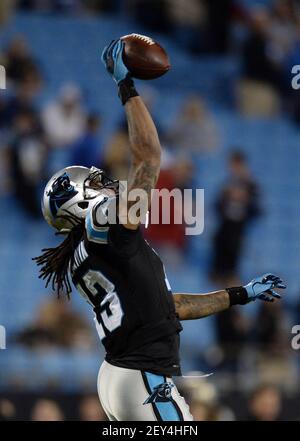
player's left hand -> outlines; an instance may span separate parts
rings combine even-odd
[[[281,278],[277,276],[270,273],[267,273],[263,275],[252,280],[252,281],[243,287],[246,289],[248,295],[249,301],[258,299],[269,302],[273,302],[275,298],[280,300],[281,295],[274,290],[274,288],[281,289],[285,289],[286,285],[282,282]]]
[[[125,43],[120,39],[118,40],[113,40],[109,45],[105,47],[102,53],[101,59],[107,70],[113,78],[118,85],[119,83],[130,75],[128,70],[123,61],[122,57]]]

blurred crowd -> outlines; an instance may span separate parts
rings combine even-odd
[[[287,414],[293,415],[299,421],[299,416],[293,407],[293,403],[288,401],[279,389],[268,383],[263,383],[256,387],[249,393],[239,396],[240,401],[232,405],[232,396],[220,397],[213,384],[204,380],[197,380],[190,378],[183,381],[179,384],[180,393],[184,393],[195,421],[233,421],[237,420],[248,421],[284,421]],[[107,421],[106,416],[101,406],[97,395],[69,396],[48,393],[43,396],[22,395],[22,407],[17,395],[10,397],[0,398],[0,421],[8,421],[25,419],[31,421]]]
[[[195,56],[208,55],[240,54],[241,64],[240,76],[236,84],[236,108],[241,114],[273,117],[285,109],[296,123],[300,123],[300,103],[298,95],[290,93],[290,70],[300,57],[300,9],[297,2],[292,0],[280,0],[272,2],[271,6],[246,9],[240,1],[192,0],[88,0],[21,0],[13,2],[2,0],[0,7],[0,20],[7,20],[14,7],[48,13],[85,14],[104,13],[129,14],[148,29],[167,33],[181,47]],[[47,85],[47,76],[41,60],[36,59],[23,36],[18,35],[10,40],[0,54],[0,64],[6,67],[9,93],[0,94],[0,195],[13,195],[28,216],[38,222],[41,218],[40,199],[44,184],[54,171],[69,164],[102,167],[115,178],[125,179],[129,164],[127,127],[124,119],[118,122],[109,140],[103,141],[102,132],[106,117],[88,109],[81,90],[77,84],[66,83],[57,91],[57,95],[40,109],[37,99]],[[260,303],[255,319],[251,320],[238,308],[229,310],[213,318],[217,344],[199,358],[199,363],[206,369],[216,368],[220,372],[233,374],[233,382],[238,381],[239,372],[248,372],[253,365],[261,385],[253,388],[243,415],[224,402],[212,384],[204,381],[192,382],[181,385],[190,398],[192,412],[196,420],[276,420],[282,417],[283,399],[280,389],[274,385],[281,383],[285,372],[291,372],[286,329],[287,319],[280,303],[271,306]],[[219,189],[214,205],[216,222],[211,241],[211,262],[207,274],[215,287],[240,284],[240,263],[249,226],[262,217],[262,196],[257,178],[252,172],[243,148],[233,146],[227,160],[227,177]],[[221,131],[208,105],[200,95],[194,93],[185,97],[176,117],[167,130],[160,130],[164,150],[162,168],[157,188],[178,189],[192,188],[194,184],[193,156],[218,149],[221,144]],[[38,352],[53,348],[93,350],[98,343],[90,326],[67,302],[50,297],[37,311],[28,327],[13,337],[14,342]],[[189,244],[183,225],[177,225],[172,217],[169,225],[149,225],[144,234],[170,264],[179,265]],[[31,420],[63,420],[67,417],[61,403],[51,398],[40,398],[30,407],[29,416]],[[104,416],[96,397],[88,396],[79,400],[75,414],[82,420],[103,420]],[[19,416],[12,399],[0,399],[0,419],[13,419]],[[151,109],[154,94],[144,98]],[[288,386],[293,379],[288,375],[285,380]]]
[[[8,93],[0,95],[1,165],[0,194],[14,194],[20,205],[31,218],[41,218],[40,202],[41,192],[45,183],[54,171],[67,165],[74,164],[90,167],[93,165],[104,169],[115,178],[126,179],[129,163],[129,156],[127,126],[125,120],[120,121],[109,139],[104,144],[101,131],[102,116],[88,110],[78,85],[67,83],[62,86],[55,97],[40,108],[37,104],[37,97],[47,85],[42,63],[34,58],[26,41],[22,36],[15,36],[2,52],[0,60],[6,68],[8,84]],[[212,243],[212,261],[210,273],[212,280],[227,284],[238,278],[238,267],[247,225],[260,214],[259,188],[252,175],[245,155],[238,148],[233,148],[228,161],[228,173],[215,204],[218,223]],[[157,188],[178,189],[192,188],[194,175],[193,156],[220,148],[220,132],[213,115],[202,97],[194,93],[186,97],[176,117],[167,130],[159,130],[163,146],[162,168]],[[145,234],[152,243],[159,248],[161,253],[178,263],[188,245],[184,224],[178,225],[172,216],[169,225],[150,225]],[[150,110],[154,93],[149,89],[144,98]]]
[[[298,64],[300,43],[300,10],[299,3],[295,0],[276,0],[262,3],[256,2],[244,2],[237,0],[225,0],[221,2],[216,0],[136,0],[129,3],[137,20],[145,25],[148,29],[167,33],[179,46],[195,55],[217,55],[240,54],[241,58],[240,80],[236,83],[236,104],[239,111],[245,115],[266,116],[273,117],[283,111],[289,114],[297,124],[300,120],[300,108],[299,95],[294,93],[291,87],[291,70],[293,66]],[[159,12],[160,20],[155,19]]]
[[[29,396],[26,400],[23,395],[23,405],[21,406],[17,399],[11,398],[0,398],[0,421],[9,421],[23,419],[34,421],[63,421],[67,420],[86,421],[106,421],[106,417],[101,406],[97,395],[76,396],[69,400],[64,397],[58,397],[52,394],[40,397]]]
[[[75,164],[89,167],[93,165],[104,169],[115,178],[126,179],[129,163],[128,135],[126,121],[120,120],[110,138],[104,143],[102,139],[102,116],[87,109],[81,90],[76,84],[66,83],[57,91],[57,95],[41,107],[37,105],[39,95],[47,86],[41,61],[34,58],[26,41],[22,36],[16,36],[9,43],[0,56],[0,62],[5,66],[7,74],[8,93],[0,95],[1,165],[0,194],[13,194],[26,213],[34,219],[41,217],[40,202],[41,192],[45,183],[54,171],[69,164]],[[211,272],[212,279],[223,281],[236,276],[239,259],[247,224],[259,214],[259,191],[247,163],[247,159],[242,152],[234,148],[228,161],[228,178],[221,189],[216,205],[219,224],[213,243],[214,254]],[[213,115],[202,97],[194,93],[185,98],[176,117],[167,130],[159,130],[164,149],[163,154],[162,168],[157,188],[178,189],[192,188],[194,175],[193,154],[201,157],[201,153],[216,150],[220,144],[220,132]],[[158,247],[163,255],[172,256],[177,263],[188,245],[183,224],[179,226],[171,216],[170,225],[150,225],[145,235]],[[150,110],[156,94],[149,88],[144,98]]]

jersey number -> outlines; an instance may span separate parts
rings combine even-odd
[[[101,310],[95,319],[96,327],[101,341],[106,335],[106,331],[111,332],[121,326],[123,316],[123,312],[119,298],[115,291],[115,287],[100,271],[90,270],[83,276],[84,283],[87,289],[92,296],[101,295],[101,287],[106,293],[100,304]]]

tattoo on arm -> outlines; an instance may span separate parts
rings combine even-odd
[[[125,108],[128,126],[128,130],[130,143],[130,149],[133,161],[133,165],[146,161],[156,162],[160,166],[161,147],[157,131],[155,125],[151,116],[145,105],[140,97],[134,97],[127,102]]]
[[[127,228],[136,229],[141,219],[136,218],[133,220],[127,217],[132,206],[139,202],[140,211],[145,215],[151,204],[151,191],[155,188],[160,170],[161,148],[156,128],[151,116],[140,97],[134,97],[127,101],[125,108],[128,125],[128,129],[130,145],[130,150],[132,162],[128,177],[128,193],[132,190],[142,190],[142,192],[136,192],[133,200],[128,199],[120,211],[120,218],[123,219],[123,223]],[[142,215],[140,214],[138,209],[137,217]]]
[[[151,161],[145,161],[131,168],[129,175],[128,184],[129,189],[141,189],[145,191],[148,197],[149,205],[151,198],[151,192],[153,188],[155,188],[159,173],[159,169],[156,165],[151,163]],[[130,201],[129,204],[130,207]]]
[[[180,320],[186,320],[197,319],[205,317],[222,311],[228,309],[230,305],[229,296],[227,291],[219,291],[211,293],[201,295],[185,294],[174,294],[174,299],[176,311],[178,314]]]

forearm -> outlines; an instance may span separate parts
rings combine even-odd
[[[131,164],[127,179],[128,183],[128,191],[135,189],[145,191],[140,197],[140,201],[146,211],[150,208],[152,192],[156,185],[160,170],[161,148],[156,128],[149,112],[140,97],[133,97],[125,103],[125,108],[128,124],[128,128],[130,144],[130,149],[132,157]],[[127,221],[127,212],[121,214],[125,220],[124,224],[129,228],[137,228],[140,221],[129,219]],[[137,199],[127,201],[127,211],[137,201]]]
[[[217,291],[211,293],[198,295],[194,294],[190,294],[178,293],[174,294],[174,299],[176,311],[179,316],[179,320],[187,320],[198,319],[223,311],[230,307],[230,300],[229,295],[227,291]]]
[[[132,156],[132,162],[136,164],[143,162],[148,162],[159,167],[160,163],[161,153],[161,148],[156,128],[151,116],[141,98],[138,96],[128,100],[125,105],[125,110],[128,123],[128,129],[130,144],[130,148]]]

